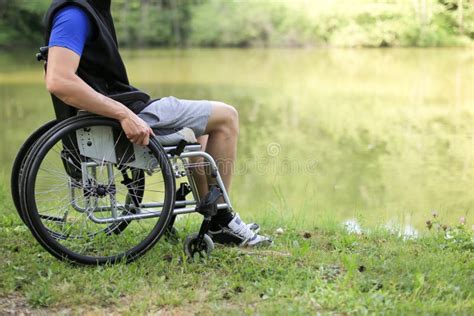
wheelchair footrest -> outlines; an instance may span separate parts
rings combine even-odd
[[[196,244],[198,249],[205,249],[206,244],[205,239],[209,230],[212,217],[216,215],[218,210],[217,205],[218,200],[222,195],[221,190],[216,186],[211,186],[208,194],[202,199],[197,208],[197,211],[204,216],[204,218],[198,233],[196,237]]]
[[[212,186],[211,185],[210,190],[206,196],[201,200],[196,209],[196,211],[203,215],[205,217],[211,217],[216,215],[218,210],[217,207],[217,202],[222,195],[222,193],[220,189],[216,186]]]

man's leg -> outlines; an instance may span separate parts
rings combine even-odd
[[[212,156],[216,162],[226,190],[229,192],[232,178],[232,174],[236,156],[238,134],[239,130],[238,112],[231,106],[221,102],[211,102],[212,106],[212,110],[205,132],[206,135],[199,137],[198,140],[201,144],[202,148]],[[208,190],[208,186],[210,178],[205,176],[205,171],[201,167],[194,171],[194,176],[198,189],[200,197],[206,196]],[[202,159],[196,159],[192,162],[202,162]]]
[[[213,108],[206,129],[205,134],[209,135],[206,147],[206,152],[212,156],[216,162],[225,187],[228,192],[230,191],[231,182],[233,174],[233,170],[236,157],[238,135],[239,133],[239,123],[238,114],[235,108],[226,104],[218,102],[212,102]]]
[[[206,146],[206,151],[213,157],[216,162],[226,190],[230,190],[236,156],[237,144],[239,129],[239,120],[237,111],[233,107],[223,103],[217,102],[212,102],[212,111],[206,129],[204,133],[209,135]],[[237,244],[243,246],[249,246],[266,245],[271,244],[271,240],[267,237],[257,234],[259,227],[254,224],[245,224],[237,214],[233,214],[228,210],[221,210],[212,218],[209,234],[214,241],[223,244]]]
[[[239,126],[238,113],[233,107],[221,102],[182,100],[171,97],[167,97],[156,102],[140,113],[145,119],[150,118],[151,124],[156,124],[155,128],[169,128],[168,125],[193,127],[197,135],[208,135],[199,138],[204,150],[212,156],[216,162],[226,190],[230,190],[236,154]],[[227,209],[221,209],[212,219],[209,234],[214,241],[225,244],[233,244],[253,246],[271,243],[271,239],[257,234],[258,225],[246,224],[238,216]],[[200,196],[205,196],[208,191],[208,185],[213,184],[215,180],[207,176],[203,169],[193,171]],[[205,123],[202,119],[205,114]]]
[[[189,160],[198,166],[191,169],[191,170],[195,183],[197,187],[199,196],[201,199],[205,197],[208,192],[208,181],[206,169],[202,164],[206,161],[201,157],[194,157]],[[206,150],[208,139],[208,135],[203,135],[197,138],[197,140],[200,144],[203,151],[207,151]]]
[[[227,192],[229,192],[234,164],[235,160],[238,134],[238,116],[237,111],[233,107],[221,102],[211,102],[212,109],[205,132],[203,136],[198,137],[198,141],[201,145],[202,149],[211,155],[216,162],[220,174]],[[215,180],[209,175],[209,168],[201,166],[193,168],[193,176],[201,199],[208,193],[210,184],[215,184]],[[211,227],[217,228],[221,225],[227,225],[233,218],[233,213],[229,210],[221,210],[213,217]],[[205,161],[200,156],[191,160],[194,163],[200,164]],[[220,202],[224,202],[222,198]]]

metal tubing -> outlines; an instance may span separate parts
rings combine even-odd
[[[137,214],[119,216],[116,218],[108,217],[110,218],[97,218],[92,214],[88,217],[94,222],[100,224],[112,223],[119,222],[127,220],[127,221],[135,219],[143,219],[147,218],[158,217],[161,215],[161,211],[156,211],[158,212],[149,212]]]
[[[73,188],[71,184],[71,204],[76,211],[83,212],[87,212],[89,217],[93,222],[101,224],[150,218],[161,216],[161,211],[155,211],[118,216],[117,210],[130,210],[131,208],[117,203],[114,197],[111,197],[111,206],[102,206],[90,207],[90,197],[85,198],[86,207],[81,207],[77,205]],[[185,151],[178,157],[182,159],[193,157],[203,157],[210,165],[213,171],[216,175],[216,180],[217,184],[221,190],[225,203],[219,203],[217,206],[218,209],[228,209],[232,210],[232,206],[216,163],[212,156],[202,150],[200,145],[187,145]],[[198,202],[198,198],[197,189],[194,182],[191,173],[187,172],[189,182],[192,183],[193,194],[195,199],[191,201],[176,201],[174,206],[195,206]],[[93,161],[81,163],[83,188],[90,184],[89,183],[87,168],[100,166],[97,162]],[[184,208],[178,208],[173,210],[173,215],[178,215],[196,212],[196,207],[186,207]],[[145,209],[150,208],[163,207],[164,202],[155,202],[153,203],[142,203],[138,209]],[[114,176],[111,163],[107,163],[107,169],[109,185],[114,183]],[[104,211],[111,211],[113,217],[105,218],[98,218],[94,216],[94,212],[102,212]],[[167,153],[176,148],[176,146],[164,147]]]
[[[144,203],[140,204],[139,209],[145,208],[143,209],[152,208],[163,207],[164,203],[162,202],[151,202],[149,203]],[[182,206],[195,205],[198,203],[195,201],[176,201],[174,206]],[[98,206],[93,209],[94,213],[98,212],[102,212],[111,211],[111,210],[110,206]],[[75,199],[71,204],[75,210],[82,213],[87,211],[86,209],[79,206],[75,203]],[[131,207],[125,207],[125,205],[121,204],[116,204],[116,208],[119,210],[126,210],[135,209],[137,208],[133,206]]]
[[[207,153],[202,151],[197,151],[195,152],[185,152],[180,155],[180,157],[184,158],[193,157],[202,157],[209,162],[211,166],[214,170],[213,170],[216,174],[216,180],[218,185],[221,190],[225,203],[228,205],[230,210],[233,210],[232,206],[230,202],[230,199],[226,190],[222,179],[218,170],[217,164],[210,154]]]
[[[187,175],[188,182],[191,188],[191,192],[195,201],[199,202],[200,200],[200,198],[196,183],[194,178],[192,174],[191,168],[186,166],[187,162],[188,160],[189,162],[189,158],[180,157]]]
[[[83,188],[87,188],[89,184],[88,181],[89,183],[87,168],[87,163],[85,162],[81,162],[81,168],[82,176]],[[86,196],[84,200],[85,200],[85,212],[89,213],[88,214],[88,216],[90,219],[92,215],[93,217],[93,212],[91,211],[90,202],[90,196]]]
[[[157,217],[161,216],[161,211],[157,211],[153,212],[148,212],[144,213],[134,214],[119,216],[116,218],[97,218],[92,213],[89,217],[92,221],[99,224],[112,223],[119,222],[127,220],[127,221],[132,220],[143,219]],[[173,215],[179,215],[197,212],[195,207],[189,207],[187,208],[182,208],[173,210]],[[226,209],[229,207],[226,203],[222,203],[217,205],[218,209]]]
[[[200,151],[202,150],[201,145],[197,144],[195,145],[188,145],[184,147],[185,152]],[[164,147],[165,152],[167,153],[177,148],[177,146],[168,146]]]
[[[108,182],[108,186],[111,186],[115,184],[114,174],[113,169],[113,167],[111,163],[107,163]],[[118,214],[117,213],[117,202],[116,204],[115,194],[109,194],[111,207],[111,210],[113,218],[117,218]]]

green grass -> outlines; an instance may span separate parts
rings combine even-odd
[[[161,311],[179,315],[196,313],[209,314],[225,312],[231,314],[289,314],[338,313],[364,314],[368,313],[405,314],[473,314],[474,261],[472,232],[468,229],[452,230],[453,238],[447,239],[434,228],[422,238],[415,240],[405,240],[382,230],[373,230],[370,234],[350,235],[337,224],[326,223],[305,232],[295,227],[286,227],[282,235],[274,235],[276,246],[265,249],[244,249],[219,247],[214,250],[212,258],[202,263],[190,263],[183,259],[182,242],[172,244],[162,241],[143,257],[134,263],[95,267],[74,266],[56,260],[42,249],[16,215],[5,194],[0,195],[0,254],[0,314],[11,312],[82,313],[86,311],[100,314],[112,312],[130,314]],[[178,222],[181,238],[197,229],[199,216],[195,215]],[[272,234],[276,228],[269,222],[263,222],[265,232]]]

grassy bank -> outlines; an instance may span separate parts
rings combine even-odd
[[[337,224],[326,222],[306,231],[284,226],[284,234],[274,235],[275,246],[268,249],[255,250],[218,247],[206,263],[192,264],[183,260],[182,243],[172,244],[162,241],[141,259],[129,265],[98,267],[72,266],[58,261],[43,251],[17,217],[3,192],[1,197],[0,224],[0,314],[9,313],[121,313],[168,312],[176,315],[200,313],[205,315],[220,312],[232,314],[279,314],[326,313],[449,314],[468,315],[474,313],[473,288],[474,275],[472,234],[469,229],[451,230],[448,240],[442,228],[438,231],[436,221],[426,237],[415,240],[401,238],[382,230],[360,235],[349,234]],[[196,217],[181,220],[178,224],[181,236],[197,229]],[[269,223],[263,223],[267,233],[273,233],[276,227]]]

